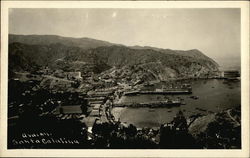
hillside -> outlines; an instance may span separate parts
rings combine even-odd
[[[21,43],[10,43],[9,46],[9,69],[13,71],[35,71],[47,66],[54,70],[58,69],[62,69],[68,71],[79,71],[82,69],[90,68],[92,71],[97,70],[100,72],[107,69],[106,64],[101,61],[98,62],[94,56],[90,53],[87,53],[84,49],[77,47],[72,47],[66,46],[60,43],[47,45],[29,45]],[[79,58],[81,55],[85,57],[80,59],[82,61],[74,61],[70,58]],[[101,63],[102,70],[98,70]]]
[[[146,46],[143,47],[139,46],[134,46],[130,48],[137,49],[149,49],[161,52],[168,54],[177,54],[183,56],[187,56],[199,59],[202,59],[209,60],[214,63],[217,67],[219,66],[215,61],[204,54],[198,50],[197,49],[187,50],[186,51],[180,50],[163,49],[154,47]]]
[[[54,35],[19,35],[9,34],[9,43],[20,43],[32,45],[45,45],[58,44],[58,43],[62,44],[66,46],[71,46],[78,47],[86,49],[99,47],[102,46],[107,46],[116,45],[105,41],[97,40],[89,38],[77,38],[65,37]]]
[[[95,47],[93,48],[88,48],[85,46],[76,46],[86,38],[77,39],[79,40],[74,39],[72,44],[68,40],[74,38],[65,38],[57,36],[47,36],[50,38],[48,41],[44,40],[46,36],[28,36],[14,36],[10,35],[10,39],[9,48],[9,69],[13,71],[33,71],[45,66],[47,66],[54,70],[61,69],[65,71],[80,71],[84,73],[87,71],[91,71],[98,74],[113,67],[117,69],[129,71],[133,74],[134,73],[138,74],[133,78],[138,78],[138,77],[139,73],[141,78],[150,78],[150,80],[166,80],[170,78],[190,78],[203,77],[215,75],[218,70],[218,64],[197,50],[182,51],[178,51],[167,49],[162,49],[147,47],[138,48],[122,46],[123,45],[113,45],[107,42],[103,42],[103,46],[97,46],[98,40],[90,40],[94,42],[87,41],[91,43],[88,47]],[[34,40],[29,43],[32,38]]]

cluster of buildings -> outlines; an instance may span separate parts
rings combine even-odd
[[[240,72],[235,70],[230,70],[226,71],[222,71],[221,73],[221,77],[227,79],[240,79]]]

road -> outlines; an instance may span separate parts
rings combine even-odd
[[[231,116],[230,111],[231,110],[227,110],[227,113],[230,118],[239,126],[240,126],[240,124],[236,119]]]
[[[63,78],[59,78],[54,76],[47,75],[43,75],[43,77],[52,79],[61,81],[73,83],[75,81],[68,80]]]

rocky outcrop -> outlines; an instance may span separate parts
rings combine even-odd
[[[226,110],[215,114],[211,114],[197,118],[189,127],[189,133],[197,140],[197,144],[204,147],[205,148],[213,149],[228,148],[233,148],[240,149],[241,147],[241,117],[240,106],[235,108]]]

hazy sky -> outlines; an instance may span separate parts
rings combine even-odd
[[[210,57],[218,61],[224,58],[240,58],[240,9],[11,9],[9,19],[9,32],[15,34],[51,34],[72,37],[87,37],[128,45],[152,46],[156,47],[183,50],[198,49]]]

